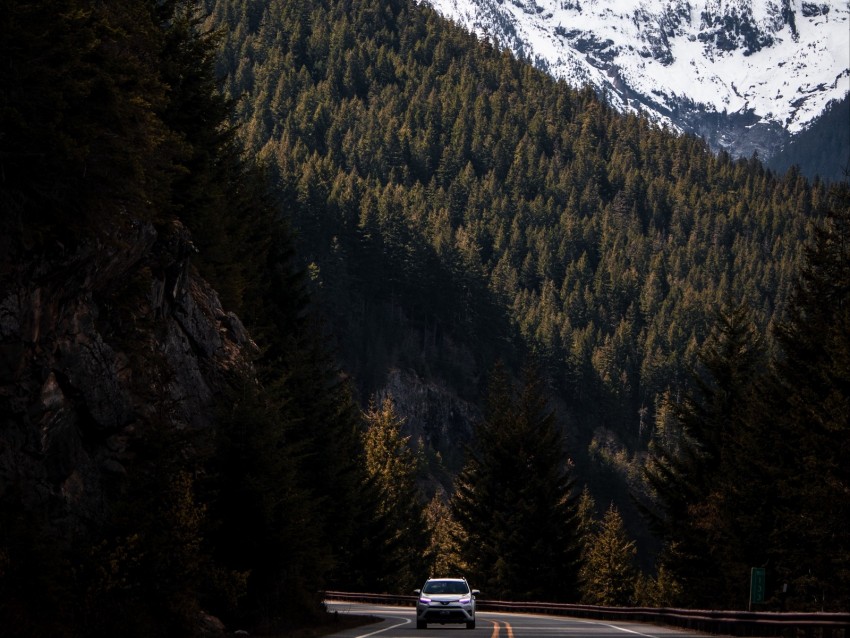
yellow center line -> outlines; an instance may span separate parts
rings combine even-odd
[[[500,634],[500,626],[498,621],[492,621],[494,626],[493,629],[493,633],[491,634],[491,638],[498,638]],[[504,625],[507,632],[507,638],[514,638],[512,627],[509,622],[505,622]]]

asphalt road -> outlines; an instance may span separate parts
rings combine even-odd
[[[597,621],[554,616],[485,612],[476,612],[476,629],[470,631],[463,625],[430,625],[424,630],[416,628],[413,608],[343,602],[327,601],[328,608],[341,614],[373,615],[382,618],[381,622],[363,626],[335,634],[331,638],[471,638],[549,638],[560,637],[583,638],[705,638],[704,634],[693,633],[682,629],[663,627],[640,623]]]

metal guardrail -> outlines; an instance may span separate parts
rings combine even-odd
[[[781,636],[785,638],[850,638],[850,613],[756,612],[697,610],[668,608],[626,607],[609,607],[573,604],[534,602],[515,602],[478,599],[477,604],[478,610],[559,615],[600,620],[632,621],[679,627],[706,633],[736,636]],[[416,596],[332,591],[325,591],[325,599],[414,607]]]

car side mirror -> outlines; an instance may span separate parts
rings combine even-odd
[[[477,589],[474,589],[470,591],[473,596],[477,596],[481,594],[480,590]]]
[[[414,589],[413,592],[414,594],[419,595],[421,594],[421,590],[419,589]]]

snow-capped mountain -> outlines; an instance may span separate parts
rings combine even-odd
[[[701,135],[716,149],[725,148],[736,157],[757,151],[761,157],[770,157],[788,138],[809,126],[833,100],[840,100],[850,92],[850,2],[845,0],[427,0],[439,13],[575,85],[591,84],[619,110],[639,110],[672,127]]]

